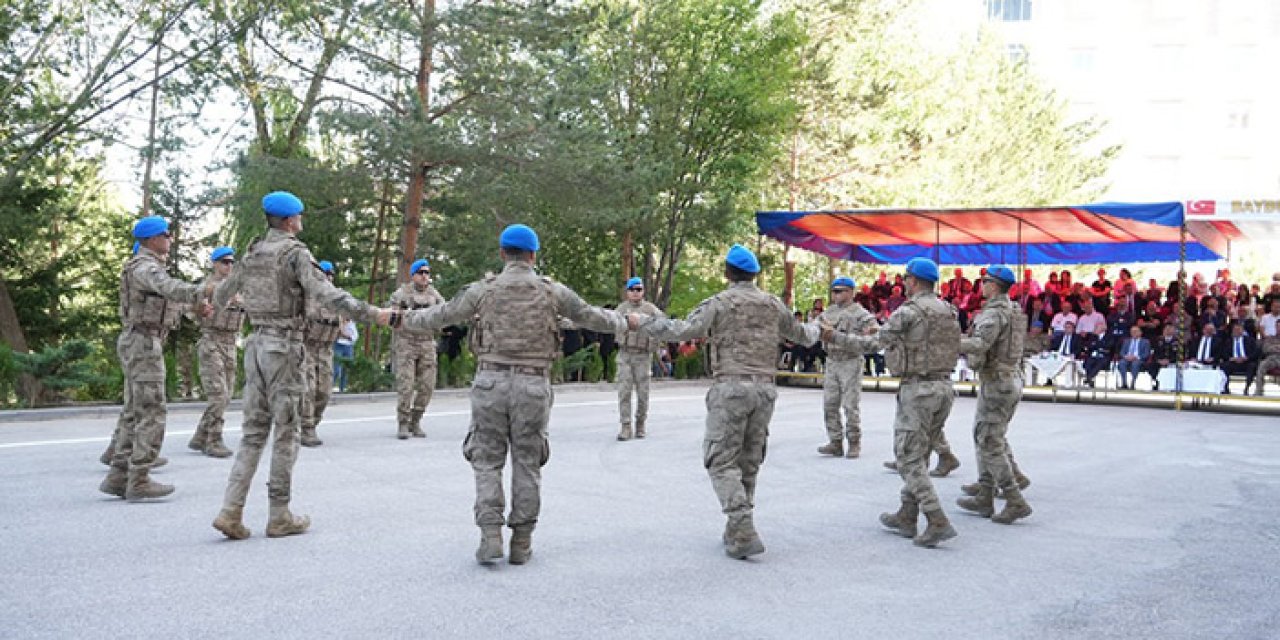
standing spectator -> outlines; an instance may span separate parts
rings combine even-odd
[[[1129,338],[1125,340],[1120,350],[1120,360],[1118,365],[1120,380],[1119,389],[1133,389],[1138,374],[1151,354],[1151,344],[1143,335],[1142,328],[1133,325],[1130,329]],[[1126,380],[1131,376],[1131,381]]]
[[[1224,385],[1223,394],[1229,393],[1229,375],[1244,375],[1246,379],[1243,393],[1247,395],[1255,377],[1260,359],[1260,355],[1257,343],[1253,336],[1245,334],[1242,323],[1234,322],[1230,326],[1230,336],[1221,343],[1222,351],[1219,355],[1222,370],[1227,374],[1228,380]]]
[[[1276,272],[1273,276],[1267,293],[1261,296],[1261,305],[1263,310],[1269,310],[1273,301],[1280,298],[1280,272]]]
[[[1226,296],[1228,292],[1234,290],[1235,286],[1231,278],[1230,270],[1225,268],[1218,271],[1214,282],[1210,288],[1211,294],[1219,297]]]
[[[334,347],[334,364],[333,381],[337,386],[339,392],[345,392],[348,377],[346,363],[354,357],[354,345],[359,335],[356,323],[348,318],[342,325]]]
[[[962,284],[972,285],[964,277],[962,268],[955,268],[953,273],[954,277],[943,285],[941,290],[939,296],[945,299],[953,299],[961,293]]]
[[[1220,330],[1225,327],[1227,318],[1225,313],[1219,307],[1219,303],[1217,299],[1212,297],[1206,297],[1204,300],[1204,308],[1199,315],[1196,322],[1197,327],[1202,327],[1206,324],[1212,324],[1216,330]]]
[[[890,297],[893,285],[889,283],[886,272],[881,270],[876,281],[872,287],[872,293],[877,299],[884,300]]]
[[[1140,308],[1136,300],[1137,294],[1137,285],[1130,271],[1126,268],[1121,268],[1113,293],[1113,298],[1126,298],[1129,309],[1136,310]]]
[[[1050,272],[1047,282],[1044,286],[1045,293],[1060,294],[1060,284],[1058,272]]]
[[[1112,285],[1111,281],[1106,278],[1106,269],[1100,268],[1097,273],[1097,279],[1091,286],[1088,293],[1092,296],[1095,308],[1104,315],[1110,312],[1111,304]]]
[[[897,310],[906,300],[903,287],[896,284],[891,287],[891,292],[884,305],[884,309],[887,313],[891,314]]]
[[[1154,300],[1159,305],[1162,301],[1164,289],[1160,287],[1156,278],[1149,278],[1148,285],[1145,295],[1146,300]]]

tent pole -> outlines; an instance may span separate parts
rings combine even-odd
[[[1175,385],[1175,410],[1182,411],[1183,370],[1185,353],[1186,325],[1185,301],[1188,294],[1186,287],[1186,249],[1187,227],[1184,219],[1180,227],[1180,245],[1178,282],[1179,294],[1174,312],[1177,318],[1177,355]]]

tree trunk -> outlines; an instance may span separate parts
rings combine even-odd
[[[384,180],[378,208],[379,213],[376,227],[368,297],[367,302],[380,306],[381,299],[378,295],[381,289],[380,272],[382,247],[384,242],[383,235],[388,212],[392,186],[390,180]],[[365,324],[365,338],[363,346],[363,352],[366,357],[370,355],[373,342],[373,324]]]
[[[0,274],[0,337],[14,353],[26,353],[30,351],[23,329],[20,325],[16,310],[2,274]],[[20,400],[28,406],[34,406],[42,393],[42,387],[36,379],[28,375],[23,375],[18,378],[17,392]]]
[[[410,166],[410,180],[406,195],[404,220],[401,237],[401,251],[396,280],[401,283],[408,280],[408,271],[417,254],[421,223],[422,203],[425,190],[427,163],[421,151],[415,151]],[[419,63],[416,79],[416,89],[419,100],[418,111],[410,113],[409,117],[418,117],[425,123],[429,119],[430,83],[433,70],[433,44],[435,13],[435,0],[426,0],[422,7]]]
[[[632,277],[634,273],[634,247],[633,232],[627,231],[624,235],[622,249],[621,270],[624,280]]]
[[[151,215],[153,185],[152,180],[153,170],[156,151],[156,132],[158,117],[158,100],[160,92],[160,77],[163,47],[156,46],[156,60],[154,66],[153,83],[151,87],[151,96],[148,135],[145,156],[144,172],[142,184],[142,203],[141,218]]]

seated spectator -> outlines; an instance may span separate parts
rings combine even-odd
[[[1148,285],[1145,295],[1146,300],[1154,300],[1158,305],[1162,302],[1163,298],[1164,289],[1158,285],[1158,281],[1154,278],[1149,278]]]
[[[1084,350],[1085,345],[1081,338],[1075,334],[1075,322],[1069,321],[1064,324],[1062,333],[1052,338],[1049,350],[1072,359],[1079,359]]]
[[[1119,389],[1133,389],[1139,372],[1145,365],[1152,353],[1151,344],[1143,335],[1143,329],[1134,325],[1130,330],[1129,338],[1125,340],[1120,349],[1118,367],[1120,379]]]
[[[1060,293],[1060,289],[1059,274],[1056,272],[1050,272],[1048,279],[1044,286],[1044,291],[1047,293],[1051,293],[1056,294]]]
[[[1267,292],[1261,296],[1261,305],[1263,310],[1268,310],[1272,308],[1272,302],[1277,299],[1280,299],[1280,272],[1276,272],[1273,276]]]
[[[1119,336],[1117,340],[1123,340],[1128,334],[1128,329],[1132,326],[1136,324],[1136,317],[1133,309],[1128,306],[1128,298],[1117,298],[1114,302],[1114,307],[1108,316],[1106,321],[1110,331]]]
[[[1057,336],[1064,332],[1067,324],[1071,324],[1074,330],[1077,323],[1078,317],[1073,311],[1073,304],[1067,300],[1063,300],[1062,305],[1062,311],[1054,316],[1051,323],[1051,329],[1054,335]]]
[[[1145,304],[1145,308],[1138,316],[1135,325],[1142,330],[1143,336],[1152,344],[1161,335],[1165,320],[1158,302],[1153,300],[1147,300]]]
[[[1215,331],[1221,331],[1225,327],[1227,318],[1225,312],[1220,309],[1218,299],[1211,297],[1207,297],[1203,299],[1204,308],[1200,313],[1196,321],[1197,328],[1201,328],[1206,324],[1211,324],[1215,327]]]
[[[1030,321],[1028,333],[1024,341],[1023,357],[1029,357],[1034,356],[1049,350],[1049,335],[1044,332],[1044,323],[1040,320],[1036,319]]]
[[[1152,346],[1153,355],[1147,369],[1148,374],[1153,380],[1153,390],[1159,390],[1158,377],[1160,369],[1176,365],[1178,361],[1178,341],[1176,335],[1176,327],[1172,324],[1165,324],[1162,330],[1162,335]]]
[[[1225,268],[1218,271],[1216,275],[1215,281],[1210,287],[1210,294],[1219,297],[1227,296],[1227,293],[1235,289],[1235,285],[1231,279],[1230,269]]]
[[[888,280],[886,271],[881,271],[878,276],[876,281],[872,287],[872,292],[875,297],[882,300],[889,298],[891,294],[892,285]]]
[[[1220,342],[1222,351],[1219,355],[1220,367],[1228,376],[1235,375],[1244,375],[1246,379],[1244,390],[1244,394],[1248,394],[1256,374],[1260,358],[1260,353],[1257,341],[1252,336],[1245,334],[1242,323],[1231,323],[1230,337]],[[1224,386],[1223,393],[1229,393],[1229,380]]]
[[[1197,363],[1206,366],[1216,367],[1220,364],[1219,356],[1221,352],[1220,342],[1215,325],[1211,323],[1205,323],[1201,329],[1201,335],[1193,338],[1188,342],[1186,351],[1189,362]]]
[[[1113,337],[1107,331],[1105,327],[1099,327],[1097,331],[1089,341],[1084,361],[1085,384],[1090,387],[1095,387],[1095,378],[1100,371],[1109,367],[1113,360],[1117,344]]]
[[[1079,315],[1076,321],[1076,329],[1079,334],[1084,335],[1094,335],[1099,333],[1099,329],[1105,331],[1108,325],[1106,317],[1095,309],[1094,303],[1092,298],[1086,297],[1081,302],[1082,307]]]

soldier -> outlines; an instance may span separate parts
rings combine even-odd
[[[230,457],[232,453],[223,442],[224,413],[234,391],[237,367],[237,339],[240,335],[244,319],[244,313],[234,298],[229,305],[215,310],[213,314],[200,319],[201,336],[197,344],[201,382],[208,405],[188,445],[192,449],[216,458]],[[208,280],[214,287],[229,276],[235,260],[233,248],[224,246],[214,249],[210,258],[213,268]]]
[[[934,290],[939,274],[937,263],[925,258],[914,258],[907,263],[905,283],[911,295],[879,331],[879,342],[885,348],[887,364],[901,379],[894,427],[896,466],[904,481],[899,512],[881,514],[880,523],[906,537],[912,537],[917,546],[932,547],[957,535],[943,511],[926,470],[930,446],[937,446],[954,399],[954,391],[950,377],[959,355],[959,326],[955,309],[938,298]],[[917,536],[917,520],[922,510],[929,525]]]
[[[549,367],[558,354],[559,317],[592,330],[616,333],[627,327],[622,317],[614,312],[590,306],[569,288],[538,275],[534,270],[539,243],[536,233],[524,224],[512,224],[501,232],[499,257],[506,263],[502,273],[468,285],[446,304],[408,312],[402,324],[412,331],[426,331],[474,321],[472,344],[478,359],[477,374],[471,390],[472,425],[463,445],[463,455],[472,465],[476,480],[475,521],[482,533],[476,559],[486,565],[503,556],[502,526],[504,522],[512,528],[509,563],[524,564],[531,556],[531,536],[539,516],[541,469],[550,456],[546,427],[552,402]],[[504,520],[505,499],[501,482],[509,448],[512,461],[512,508]]]
[[[616,438],[621,442],[632,438],[632,422],[631,401],[633,388],[636,396],[635,423],[635,437],[641,439],[646,437],[646,423],[649,395],[649,385],[652,372],[652,361],[656,345],[650,336],[642,332],[628,330],[618,338],[619,352],[617,358],[617,385],[621,430]],[[632,277],[626,283],[625,299],[617,305],[617,312],[624,316],[632,313],[660,317],[665,317],[657,307],[644,299],[644,284],[640,277]]]
[[[317,437],[316,429],[332,395],[333,349],[344,319],[321,301],[308,296],[305,306],[305,316],[304,343],[305,347],[304,374],[307,390],[303,397],[300,424],[301,428],[300,445],[314,448],[324,443]],[[328,282],[332,283],[334,278],[334,265],[328,260],[317,263]]]
[[[1018,306],[1008,298],[1008,292],[1016,279],[1011,269],[1003,265],[991,265],[981,282],[986,303],[971,327],[971,335],[960,339],[960,351],[966,355],[980,379],[978,404],[975,417],[974,432],[979,477],[976,495],[958,499],[958,506],[1002,524],[1008,524],[1031,515],[1032,510],[1022,496],[1013,472],[1006,440],[1008,425],[1014,413],[1022,391],[1021,365],[1027,319]],[[1003,494],[1007,505],[997,515],[994,510],[994,499],[997,487]]]
[[[769,425],[777,395],[774,382],[776,346],[786,339],[808,346],[817,340],[817,326],[801,324],[779,299],[758,289],[753,281],[761,268],[753,252],[736,243],[727,253],[724,272],[730,287],[701,303],[684,320],[628,315],[629,324],[659,339],[673,341],[707,337],[714,382],[708,392],[703,461],[728,522],[722,539],[727,555],[740,560],[766,551],[753,523],[754,496],[759,469],[764,460]]]
[[[437,358],[434,331],[418,331],[402,326],[395,331],[392,351],[397,393],[398,438],[427,437],[421,426],[421,419],[432,397],[437,377]],[[418,259],[410,267],[411,280],[393,293],[387,307],[400,309],[402,314],[410,310],[423,309],[442,304],[446,301],[431,284],[431,270],[427,259]]]
[[[140,248],[124,265],[121,276],[120,300],[121,334],[116,344],[124,375],[124,404],[117,426],[109,473],[98,488],[104,493],[121,497],[131,502],[166,496],[174,491],[174,486],[150,481],[149,471],[157,466],[158,454],[163,442],[166,416],[164,341],[168,333],[178,322],[182,303],[200,303],[202,313],[209,313],[206,301],[213,285],[202,286],[183,282],[168,276],[164,265],[172,243],[167,221],[158,216],[148,216],[135,223],[132,232]]]
[[[820,454],[858,458],[861,450],[860,395],[864,364],[862,350],[827,344],[825,347],[828,355],[823,377],[824,414],[828,443],[818,448]],[[833,280],[830,288],[831,303],[818,318],[821,323],[843,332],[859,335],[865,334],[868,328],[878,325],[873,315],[853,299],[856,286],[852,277],[840,276]],[[841,411],[843,407],[845,426],[841,426]],[[847,454],[843,448],[844,437],[848,442]]]
[[[1263,315],[1259,322],[1259,334],[1261,338],[1261,360],[1257,369],[1255,395],[1260,396],[1264,395],[1264,388],[1268,373],[1274,368],[1280,368],[1280,297],[1270,298],[1269,312]],[[1273,291],[1280,283],[1280,278],[1273,280]]]
[[[253,331],[246,342],[244,359],[246,372],[243,430],[238,453],[229,477],[223,507],[212,525],[230,539],[246,539],[252,534],[241,521],[247,494],[274,421],[275,431],[268,487],[270,513],[266,531],[268,538],[299,534],[307,530],[311,519],[290,513],[292,472],[298,449],[299,409],[307,390],[304,369],[303,331],[306,325],[305,306],[309,297],[331,310],[362,321],[388,325],[392,312],[370,306],[331,284],[304,244],[294,236],[302,229],[303,202],[288,192],[273,192],[262,199],[269,229],[263,238],[254,242],[241,262],[215,292],[214,305],[225,306],[239,293]]]

